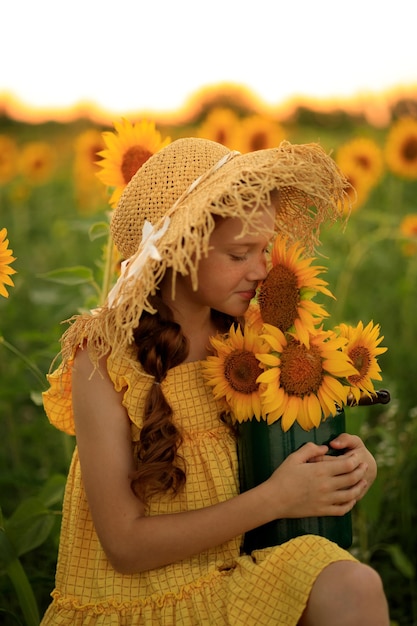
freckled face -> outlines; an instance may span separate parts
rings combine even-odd
[[[198,272],[198,290],[188,294],[188,302],[200,306],[205,306],[236,317],[244,314],[247,309],[259,282],[266,277],[267,272],[266,261],[266,249],[274,231],[274,221],[275,211],[273,207],[267,207],[262,210],[262,220],[266,229],[259,235],[246,234],[241,236],[243,228],[242,221],[238,218],[229,218],[219,220],[210,238],[210,248],[208,256],[200,261]]]

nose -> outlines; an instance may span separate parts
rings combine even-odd
[[[249,269],[247,276],[248,280],[255,282],[258,282],[265,279],[267,275],[267,266],[266,259],[264,254],[260,255],[254,262]]]

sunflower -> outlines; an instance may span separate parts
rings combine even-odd
[[[410,239],[410,241],[403,243],[403,251],[406,256],[414,256],[417,252],[417,214],[407,214],[403,219],[400,224],[400,231],[402,236],[406,238]]]
[[[213,337],[209,341],[216,352],[216,356],[209,356],[203,363],[203,375],[209,385],[213,387],[213,394],[216,399],[224,398],[236,421],[240,422],[255,418],[259,421],[262,415],[259,391],[258,375],[264,370],[255,354],[265,354],[270,350],[268,346],[257,333],[246,327],[244,334],[239,326],[236,330],[232,325],[227,336]]]
[[[110,204],[114,208],[117,204],[124,189],[138,169],[154,154],[170,143],[171,139],[168,137],[162,141],[160,132],[156,130],[154,122],[143,120],[132,125],[129,121],[123,118],[120,123],[114,122],[115,132],[103,132],[103,138],[107,148],[97,153],[103,158],[97,163],[102,169],[96,174],[105,185],[115,188],[110,198]]]
[[[376,142],[369,138],[362,137],[358,137],[347,142],[338,149],[336,157],[336,162],[343,173],[356,168],[366,180],[368,185],[372,187],[378,183],[383,173],[384,165],[383,152]]]
[[[355,212],[362,206],[365,204],[369,197],[372,187],[369,181],[369,178],[365,172],[352,162],[343,164],[343,173],[347,180],[350,186],[346,190],[348,195],[349,201],[348,205],[344,209],[345,216],[350,211]]]
[[[9,242],[7,238],[7,229],[3,227],[0,231],[0,295],[8,299],[9,295],[4,285],[15,286],[10,276],[17,272],[9,266],[16,259],[12,255],[14,251],[8,248]]]
[[[337,413],[337,405],[342,406],[346,404],[349,388],[340,379],[357,374],[347,355],[342,349],[347,341],[331,331],[318,330],[310,336],[309,347],[299,340],[296,333],[287,336],[274,326],[266,324],[264,338],[273,351],[268,354],[257,354],[256,358],[268,368],[258,376],[258,381],[261,385],[261,397],[262,409],[270,425],[280,419],[283,430],[288,431],[296,420],[305,431],[318,426],[321,421]]]
[[[277,326],[283,333],[294,327],[299,338],[308,348],[309,342],[309,332],[329,314],[320,304],[313,302],[313,298],[318,292],[330,297],[334,297],[327,287],[328,283],[317,276],[326,269],[321,266],[312,266],[313,258],[303,258],[304,248],[297,242],[288,247],[286,237],[277,237],[272,248],[271,257],[272,266],[266,278],[259,287],[257,298],[259,306],[259,312],[262,322]],[[249,315],[253,315],[253,309],[250,309]]]
[[[286,138],[282,127],[276,120],[260,115],[255,114],[243,119],[239,125],[237,135],[239,139],[238,149],[243,153],[264,149],[275,148]]]
[[[5,135],[0,135],[0,184],[4,184],[13,179],[17,172],[18,154],[17,145],[13,139]]]
[[[76,173],[80,176],[84,174],[89,177],[96,175],[99,170],[97,159],[98,154],[105,148],[103,134],[96,129],[92,128],[79,134],[74,143],[75,157]]]
[[[380,331],[380,325],[374,325],[372,321],[364,328],[362,321],[360,321],[355,328],[343,323],[339,325],[338,330],[341,337],[346,339],[347,343],[344,350],[356,369],[356,373],[352,374],[347,377],[351,387],[350,391],[358,403],[362,391],[370,396],[375,394],[373,380],[382,380],[380,373],[381,370],[377,361],[377,356],[385,352],[387,348],[379,346],[384,337],[379,335]]]
[[[39,141],[34,142],[30,142],[23,146],[20,156],[20,171],[27,181],[35,185],[41,185],[46,183],[50,179],[56,163],[56,155],[52,146],[45,142]]]
[[[393,173],[401,177],[408,179],[417,179],[417,120],[410,117],[403,117],[393,124],[388,134],[385,147],[385,157],[388,166]]]
[[[224,107],[215,107],[210,111],[198,130],[198,136],[202,138],[213,140],[224,145],[230,149],[238,149],[237,143],[238,131],[240,123],[239,119],[232,109]]]

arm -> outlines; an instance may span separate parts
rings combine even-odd
[[[122,393],[117,393],[107,373],[105,360],[101,361],[100,370],[91,375],[93,368],[86,350],[79,350],[75,360],[73,375],[73,402],[78,449],[84,485],[93,521],[102,546],[112,566],[121,573],[132,573],[159,567],[183,559],[226,541],[249,530],[279,517],[297,517],[321,515],[342,515],[352,508],[363,489],[365,466],[354,452],[347,458],[342,457],[331,463],[308,463],[317,456],[322,456],[327,450],[326,446],[307,445],[287,459],[265,483],[228,501],[191,512],[148,517],[144,515],[144,505],[132,492],[128,475],[134,468],[131,444],[129,419],[121,401]]]

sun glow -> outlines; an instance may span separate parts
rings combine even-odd
[[[19,3],[7,3],[3,15],[6,24],[19,24],[19,41],[24,41],[27,54],[17,54],[15,28],[5,28],[0,41],[0,56],[8,61],[2,65],[0,80],[0,108],[9,116],[34,123],[52,119],[63,121],[84,117],[106,124],[123,116],[130,119],[144,118],[173,123],[197,113],[204,90],[239,89],[255,105],[253,109],[284,118],[298,106],[328,110],[340,109],[364,112],[372,123],[387,123],[390,102],[399,96],[406,97],[417,92],[417,69],[415,65],[413,20],[403,20],[409,11],[409,0],[398,0],[394,9],[375,11],[374,4],[353,0],[343,18],[334,15],[333,4],[328,0],[303,3],[301,20],[299,3],[284,6],[260,0],[255,15],[251,4],[213,0],[201,23],[193,25],[194,6],[190,0],[179,0],[173,4],[159,0],[135,4],[128,0],[118,0],[116,16],[112,9],[95,0],[88,3],[74,0],[65,18],[64,29],[53,0],[40,0],[35,4],[27,3],[23,20]],[[296,25],[296,29],[275,27],[277,23]],[[98,51],[93,46],[96,41],[101,43]],[[239,29],[235,28],[238,13]]]

